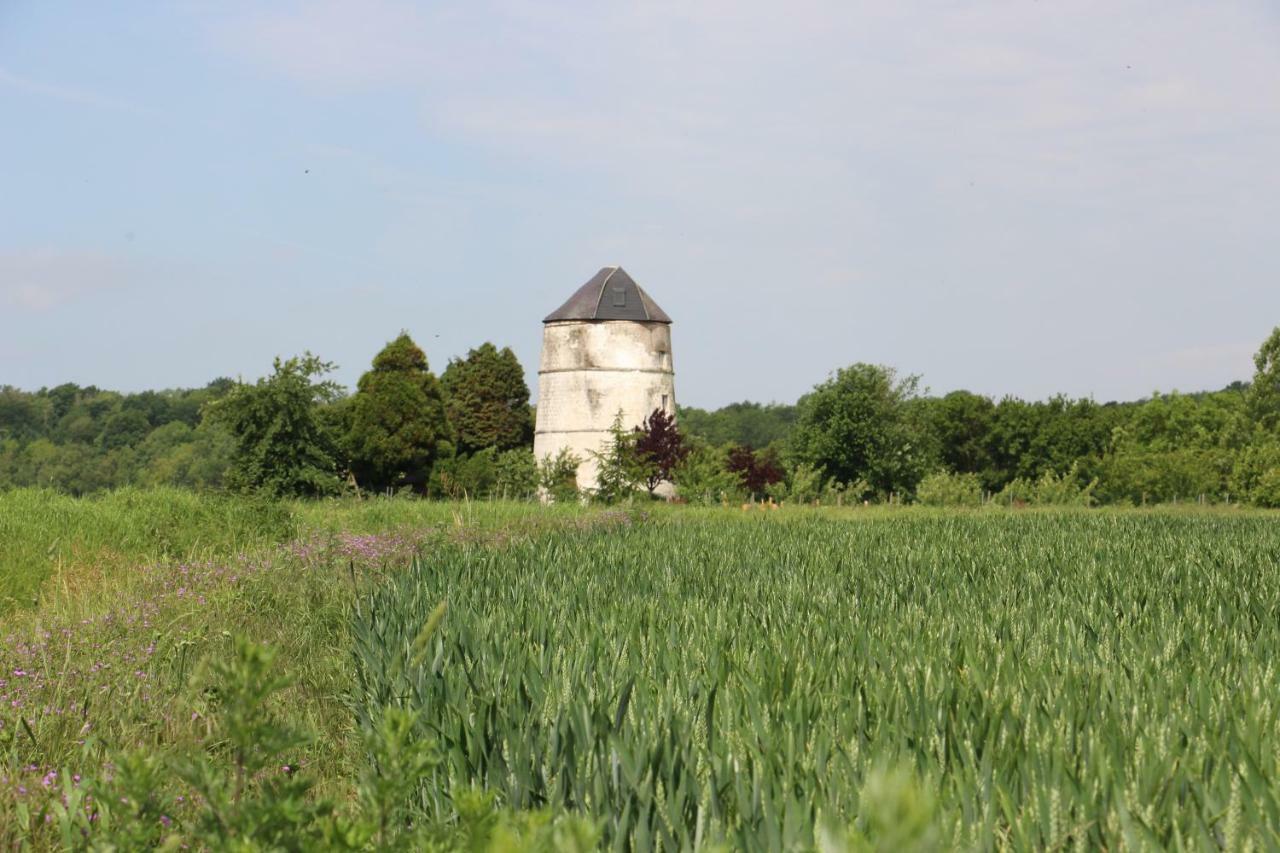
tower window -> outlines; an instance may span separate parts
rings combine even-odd
[[[662,411],[666,411],[668,407],[668,394],[663,394],[661,398],[661,407]]]

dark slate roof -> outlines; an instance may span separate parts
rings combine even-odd
[[[587,321],[612,320],[625,320],[670,323],[671,319],[633,279],[620,267],[604,267],[556,310],[544,318],[544,323],[572,320]]]

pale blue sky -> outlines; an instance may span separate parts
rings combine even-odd
[[[739,399],[792,401],[837,366],[868,360],[923,374],[927,386],[1038,398],[1057,392],[1113,399],[1220,386],[1251,375],[1250,354],[1280,318],[1280,7],[1274,2],[853,2],[849,0],[600,2],[223,2],[107,3],[0,0],[0,382],[30,388],[70,381],[122,389],[199,385],[219,375],[261,376],[273,357],[309,349],[340,364],[339,380],[351,386],[381,345],[405,327],[425,348],[435,369],[487,339],[516,349],[535,389],[541,319],[602,265],[621,263],[673,317],[678,398],[687,405],[715,406]]]

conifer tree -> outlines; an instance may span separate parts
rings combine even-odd
[[[348,440],[352,471],[360,485],[377,490],[406,485],[421,490],[425,485],[432,463],[450,437],[440,383],[430,370],[425,353],[403,332],[374,358],[372,368],[360,378],[351,406]]]
[[[616,414],[610,430],[610,440],[598,451],[590,451],[597,464],[597,479],[594,497],[602,502],[612,504],[630,497],[639,482],[643,481],[644,473],[639,466],[636,451],[636,444],[639,432],[623,428],[623,413],[620,409]]]
[[[469,351],[465,359],[452,359],[441,377],[446,394],[449,421],[457,437],[458,449],[466,454],[489,447],[505,450],[530,444],[532,436],[528,388],[525,382],[523,368],[510,348],[499,349],[487,342]]]

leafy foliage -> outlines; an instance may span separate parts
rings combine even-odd
[[[857,364],[839,370],[828,380],[799,400],[797,425],[791,437],[792,450],[797,460],[825,469],[828,474],[843,482],[863,478],[882,494],[913,492],[930,461],[923,450],[926,439],[925,426],[917,421],[908,405],[917,395],[918,377],[910,376],[900,380],[891,368],[865,364]]]
[[[533,426],[529,404],[529,392],[520,363],[510,348],[499,349],[487,342],[469,351],[464,359],[451,360],[442,376],[442,383],[447,395],[448,418],[456,435],[459,449],[466,453],[491,447],[503,450],[531,445]]]
[[[1060,475],[1052,471],[1046,471],[1037,479],[1033,481],[1017,478],[1006,485],[993,499],[996,503],[1004,505],[1071,506],[1091,506],[1095,501],[1093,493],[1097,485],[1096,479],[1081,485],[1078,466],[1074,465],[1064,474]]]
[[[942,397],[926,400],[928,422],[938,448],[938,460],[950,471],[975,474],[987,471],[991,466],[991,443],[989,438],[996,407],[989,398],[966,391],[954,391]]]
[[[609,439],[602,449],[592,454],[597,464],[597,484],[593,496],[604,503],[614,503],[628,498],[639,488],[645,488],[651,497],[662,482],[674,483],[675,471],[689,451],[672,415],[655,408],[640,425],[628,430],[623,423],[623,413],[619,410],[611,426]]]
[[[726,462],[728,470],[738,475],[740,487],[753,497],[759,497],[765,494],[769,486],[783,482],[785,475],[781,462],[775,450],[768,448],[757,452],[748,446],[733,446],[728,451]]]
[[[528,449],[520,448],[500,452],[491,447],[469,455],[450,455],[438,459],[432,471],[429,494],[454,499],[466,498],[531,499],[537,495],[537,470],[533,455]]]
[[[823,492],[825,479],[823,470],[805,462],[800,462],[787,469],[784,478],[766,487],[765,493],[776,502],[790,501],[797,504],[809,504],[819,499]]]
[[[729,468],[727,449],[712,446],[695,437],[688,442],[688,451],[673,471],[674,481],[678,483],[679,495],[685,501],[706,506],[735,502],[743,489],[739,475]]]
[[[1248,407],[1251,420],[1264,431],[1275,431],[1280,428],[1280,327],[1276,327],[1262,344],[1254,358],[1256,370],[1248,392]]]
[[[662,482],[674,482],[674,471],[689,451],[673,416],[660,409],[654,409],[636,429],[632,450],[640,476],[639,481],[651,495]]]
[[[201,389],[123,394],[70,384],[31,393],[0,385],[0,487],[41,485],[80,496],[127,485],[174,485],[200,489],[222,488],[233,452],[233,441],[223,428],[201,421],[201,408],[235,387],[231,380],[218,380]]]
[[[321,378],[334,366],[308,353],[302,357],[275,360],[272,374],[253,385],[238,384],[224,397],[209,405],[209,416],[217,423],[225,427],[234,438],[235,448],[228,484],[236,488],[261,491],[276,496],[330,495],[338,490],[336,437],[323,427],[317,408],[336,399],[340,392],[338,386]]]
[[[708,411],[694,407],[680,406],[677,414],[682,430],[690,436],[695,436],[714,445],[741,445],[753,447],[763,447],[786,441],[796,421],[796,406],[775,403],[764,404],[744,401],[730,404],[714,411]]]
[[[694,488],[699,500],[743,490],[780,499],[836,502],[908,498],[926,471],[974,474],[986,494],[1026,495],[1047,475],[1060,479],[1074,469],[1073,480],[1081,489],[1096,481],[1090,495],[1097,503],[1127,505],[1197,501],[1272,504],[1279,473],[1271,459],[1280,426],[1279,329],[1258,350],[1253,384],[1237,382],[1218,392],[1154,394],[1141,402],[1100,404],[1090,399],[998,400],[960,390],[936,399],[917,395],[915,378],[900,380],[886,369],[860,364],[836,373],[796,406],[739,402],[715,411],[681,408],[679,433],[726,451],[718,471],[711,462],[720,455],[703,453],[689,469],[646,446],[627,465],[630,482],[651,488],[684,475],[709,484],[727,470],[745,475],[746,486]],[[202,389],[121,394],[69,383],[31,393],[0,386],[0,487],[41,485],[81,496],[129,485],[176,485],[205,490],[250,486],[266,469],[246,473],[245,454],[212,403],[243,385],[218,379]],[[443,383],[454,392],[444,405],[461,434],[457,446],[439,425],[438,388],[425,391],[428,429],[395,420],[416,406],[389,382],[376,394],[328,400],[314,407],[315,433],[341,445],[337,466],[358,469],[355,484],[379,489],[411,486],[436,497],[531,494],[537,467],[525,456],[503,456],[502,446],[526,447],[531,423],[522,373],[511,351],[486,344],[451,362]],[[752,461],[734,447],[770,447],[777,470],[762,479],[752,474]],[[326,473],[315,482],[268,484],[306,493],[326,493],[336,486]],[[430,375],[408,340],[403,367]],[[364,418],[357,425],[357,398]]]
[[[372,369],[360,377],[357,393],[353,397],[347,441],[353,472],[359,482],[377,491],[407,484],[423,491],[433,461],[450,435],[440,383],[430,371],[425,354],[406,333],[402,333],[374,357]]]
[[[522,500],[536,497],[538,485],[538,474],[535,459],[530,449],[522,448],[516,448],[496,454],[494,461],[494,479],[491,496],[503,499]]]
[[[1239,498],[1261,507],[1280,508],[1280,437],[1274,438],[1263,435],[1256,438],[1239,453],[1229,476],[1228,487]]]
[[[608,505],[630,498],[649,472],[637,453],[637,444],[641,434],[637,431],[625,428],[623,424],[623,413],[619,411],[612,422],[609,439],[601,450],[591,452],[597,466],[596,485],[592,497]]]
[[[954,473],[946,471],[939,471],[924,477],[917,489],[917,500],[922,504],[929,506],[961,506],[976,507],[982,504],[982,488],[978,477],[971,473]]]
[[[582,460],[565,447],[556,454],[545,458],[539,461],[537,470],[538,486],[541,493],[555,502],[566,503],[576,501],[580,495],[577,480],[577,472]]]

